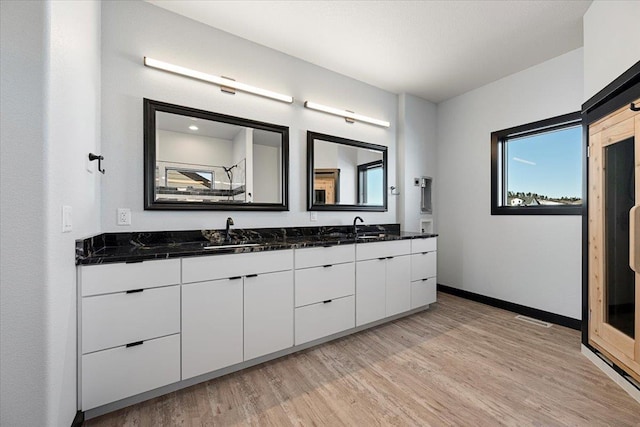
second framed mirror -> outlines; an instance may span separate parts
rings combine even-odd
[[[308,210],[341,211],[387,211],[387,147],[379,145],[308,131],[307,136],[307,177],[308,181],[307,202]]]

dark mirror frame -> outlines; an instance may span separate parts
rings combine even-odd
[[[388,169],[387,154],[388,148],[384,146],[330,135],[309,131],[307,133],[307,211],[356,211],[385,212],[388,210],[387,180]],[[314,168],[314,140],[319,140],[355,147],[380,151],[383,157],[382,161],[383,167],[383,205],[372,205],[320,204],[314,202],[314,179],[315,175]]]
[[[152,100],[144,98],[143,102],[144,106],[144,210],[208,210],[241,211],[245,210],[256,211],[289,211],[288,203],[289,195],[288,188],[289,166],[289,127],[271,124],[182,106]],[[279,133],[282,139],[281,159],[282,163],[282,186],[281,190],[282,198],[281,203],[230,203],[222,201],[210,202],[156,201],[155,197],[156,139],[156,112],[163,112],[192,117],[269,131]]]

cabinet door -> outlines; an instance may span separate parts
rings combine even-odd
[[[358,326],[381,319],[385,317],[386,303],[386,258],[363,261],[356,262],[356,326]]]
[[[411,284],[410,255],[399,256],[387,258],[386,263],[386,316],[390,316],[410,310],[411,306]]]
[[[294,316],[293,275],[291,271],[244,277],[244,360],[248,360],[293,346],[293,320]]]
[[[228,279],[182,285],[182,379],[189,378],[241,362],[243,358],[243,283],[242,278]]]
[[[420,307],[431,304],[436,302],[436,291],[437,287],[435,277],[411,282],[411,309]]]

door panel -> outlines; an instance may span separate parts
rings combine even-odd
[[[588,174],[589,178],[589,307],[590,311],[589,330],[589,340],[591,344],[612,359],[635,378],[640,379],[640,275],[632,269],[640,243],[635,216],[640,199],[640,113],[631,111],[627,106],[592,124],[589,129],[589,141],[590,153]]]

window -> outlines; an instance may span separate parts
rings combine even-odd
[[[582,211],[582,176],[582,131],[580,113],[576,112],[491,133],[491,155],[492,215],[509,214],[523,214],[580,215]]]
[[[383,189],[384,185],[383,178],[383,162],[381,160],[363,164],[358,166],[358,204],[381,205],[383,204]]]

